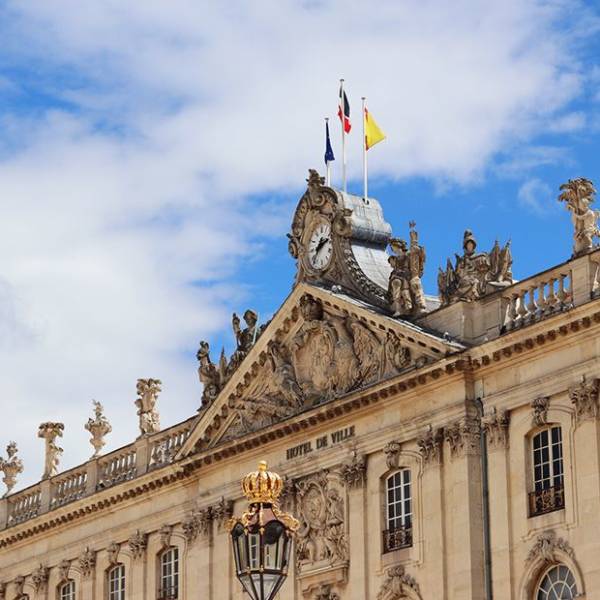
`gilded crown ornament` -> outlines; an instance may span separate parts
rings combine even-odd
[[[268,471],[266,461],[260,461],[258,470],[250,473],[242,480],[242,489],[244,494],[250,503],[277,504],[278,500],[283,488],[283,482],[280,476],[276,473]]]

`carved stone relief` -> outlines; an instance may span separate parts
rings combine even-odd
[[[7,584],[3,582],[1,583],[0,584],[0,600],[5,600],[6,596],[6,594]]]
[[[411,352],[393,332],[374,332],[360,320],[324,308],[321,301],[307,294],[300,301],[300,309],[303,319],[301,326],[288,343],[274,341],[269,344],[265,372],[248,394],[236,407],[236,417],[221,440],[226,441],[255,430],[261,429],[307,408],[338,397],[358,388],[392,376],[411,365]]]
[[[128,540],[128,545],[131,552],[133,558],[136,559],[141,558],[144,554],[146,550],[147,546],[147,534],[142,533],[140,530],[136,530]]]
[[[16,598],[20,598],[24,593],[24,586],[26,579],[24,576],[17,576],[14,581],[15,591]]]
[[[411,590],[420,599],[420,589],[415,579],[406,573],[404,566],[398,565],[387,570],[385,579],[377,596],[377,600],[401,600],[407,597],[407,589]]]
[[[333,565],[344,563],[349,560],[349,551],[345,510],[345,502],[343,496],[343,487],[326,471],[322,471],[299,481],[297,485],[297,513],[300,523],[296,548],[297,568],[299,572],[324,565]]]
[[[288,476],[283,476],[283,486],[282,491],[279,497],[279,505],[284,512],[293,513],[295,512],[296,498],[296,482]]]
[[[597,418],[598,414],[598,402],[600,387],[600,380],[595,378],[587,382],[584,376],[582,381],[578,384],[569,388],[569,396],[576,412],[576,416],[578,421]]]
[[[442,305],[447,305],[461,300],[469,302],[474,301],[487,294],[512,284],[512,258],[509,241],[501,250],[497,240],[490,252],[476,253],[477,243],[475,238],[470,230],[465,230],[463,240],[463,256],[455,255],[456,259],[454,267],[448,258],[445,272],[440,267],[438,275],[438,287]]]
[[[465,417],[451,424],[444,429],[444,437],[449,446],[451,458],[457,458],[466,455],[480,454],[480,427],[478,419],[471,417]]]
[[[95,567],[96,563],[96,552],[92,550],[87,546],[82,553],[79,558],[79,567],[84,577],[89,577],[92,573]]]
[[[433,429],[430,425],[426,432],[422,434],[417,438],[417,442],[424,466],[434,465],[438,465],[441,463],[442,453],[443,431],[441,428]]]
[[[548,530],[538,535],[535,543],[528,554],[527,559],[528,564],[536,560],[540,559],[547,563],[552,563],[558,561],[557,552],[562,552],[572,559],[574,559],[574,551],[567,541],[557,536],[556,532],[552,530]]]
[[[350,458],[343,462],[340,468],[341,475],[346,484],[350,488],[354,488],[363,487],[366,480],[367,464],[366,455],[357,453],[356,449],[353,449]]]
[[[504,449],[508,448],[510,417],[508,411],[504,410],[498,411],[494,408],[493,413],[483,418],[482,422],[486,436],[487,442],[490,449]]]
[[[539,397],[534,399],[531,403],[532,413],[532,425],[535,427],[543,426],[547,424],[547,414],[549,407],[549,397]]]

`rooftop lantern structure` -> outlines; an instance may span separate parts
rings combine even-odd
[[[299,527],[298,521],[292,516],[281,511],[278,505],[278,500],[283,488],[283,481],[278,474],[268,471],[266,461],[260,461],[258,471],[249,473],[242,481],[243,492],[249,502],[249,509],[239,518],[235,517],[230,520],[229,526],[236,567],[236,574],[244,589],[253,600],[272,600],[280,589],[287,576],[294,533]]]

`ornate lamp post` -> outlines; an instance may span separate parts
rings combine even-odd
[[[299,525],[298,521],[292,516],[281,511],[278,505],[278,498],[283,488],[283,483],[280,475],[268,471],[266,462],[260,461],[258,470],[247,475],[242,482],[242,489],[250,504],[248,511],[243,514],[241,518],[231,518],[229,526],[236,567],[236,575],[247,593],[254,600],[272,600],[281,587],[287,576],[293,536]]]

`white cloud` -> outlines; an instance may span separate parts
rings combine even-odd
[[[552,189],[544,182],[537,178],[533,178],[524,182],[520,187],[518,191],[518,199],[521,204],[532,212],[541,215],[546,215],[554,209],[555,209],[557,204],[556,199],[557,193],[553,193]]]
[[[243,302],[244,290],[235,284],[235,268],[255,251],[258,237],[284,233],[291,204],[270,205],[265,219],[248,210],[248,195],[301,187],[307,167],[322,164],[324,115],[334,116],[339,75],[345,76],[355,121],[349,149],[350,173],[359,179],[359,97],[366,92],[370,108],[388,137],[371,158],[372,174],[394,178],[416,175],[465,184],[479,178],[499,151],[526,141],[555,121],[581,89],[582,69],[570,45],[580,25],[587,27],[593,17],[583,8],[571,12],[560,3],[542,4],[532,1],[380,2],[377,7],[339,0],[310,3],[286,1],[211,3],[179,0],[126,3],[119,1],[23,0],[9,2],[0,22],[3,49],[0,66],[12,65],[12,81],[23,99],[23,111],[4,114],[0,131],[0,332],[7,332],[0,344],[3,413],[16,414],[12,423],[0,423],[0,440],[15,437],[23,448],[30,482],[41,470],[42,443],[34,437],[37,424],[47,418],[66,420],[65,465],[85,459],[89,450],[82,425],[91,411],[91,397],[103,401],[113,422],[112,448],[136,435],[135,379],[140,376],[162,377],[165,387],[159,403],[165,425],[190,415],[198,405],[200,393],[192,357],[181,353],[226,325],[231,305]],[[52,101],[53,108],[40,108],[38,98],[26,109],[31,88]],[[573,13],[581,20],[557,29]]]

